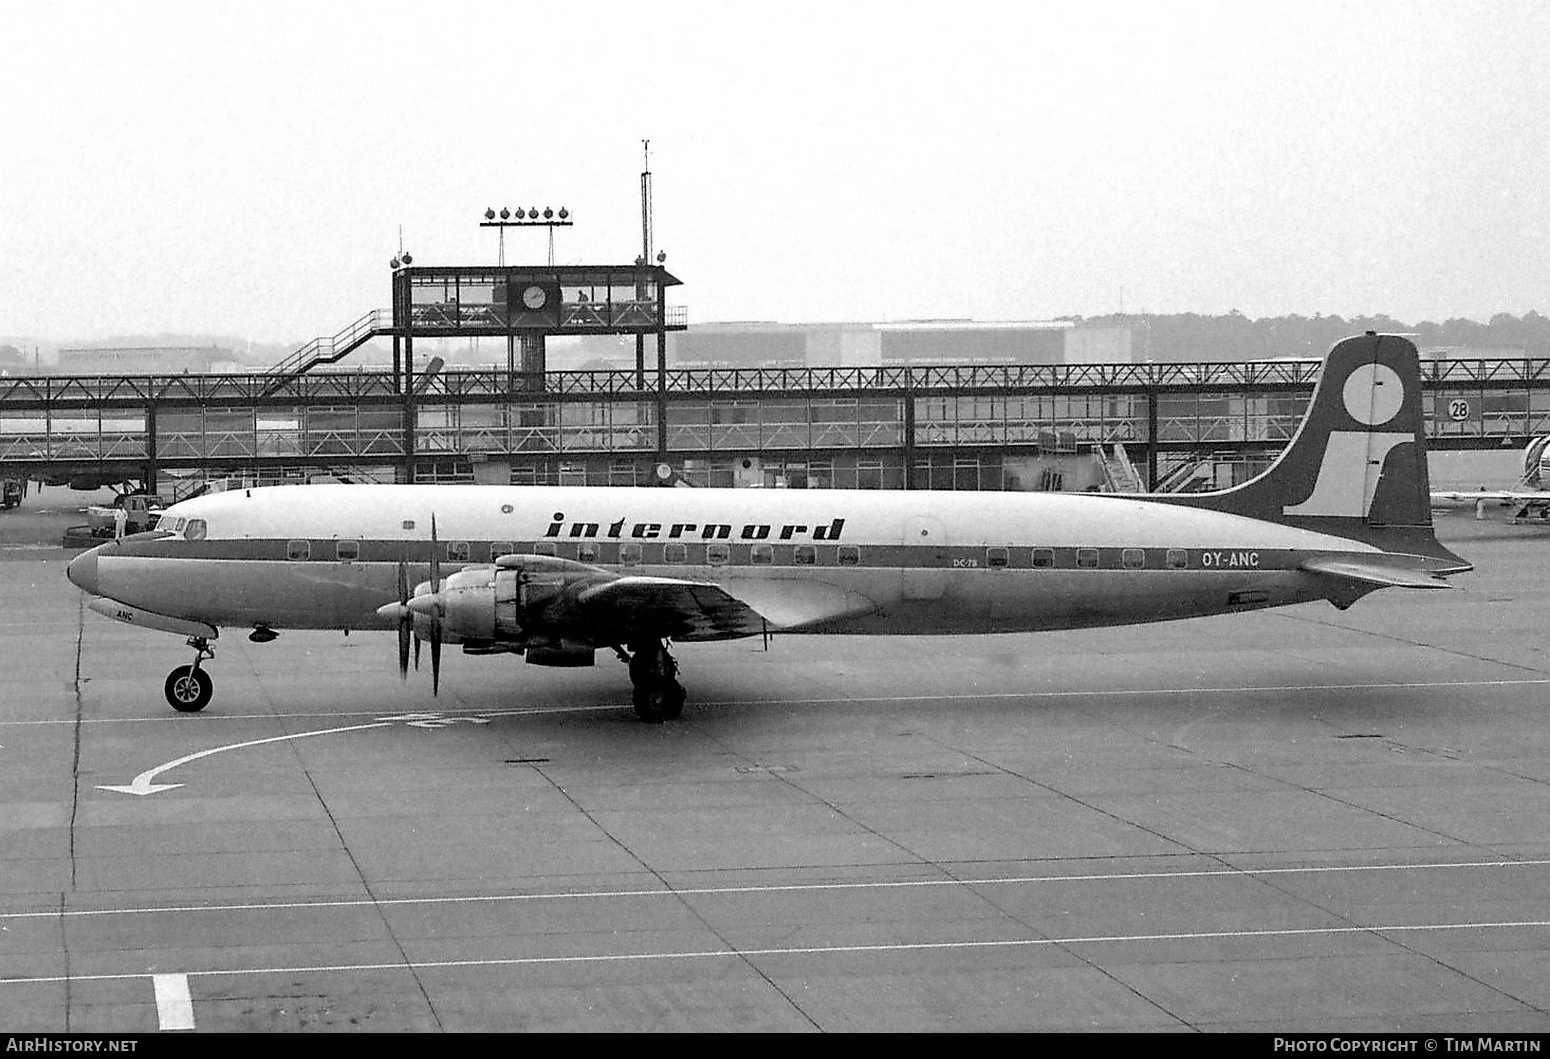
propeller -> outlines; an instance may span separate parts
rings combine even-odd
[[[413,644],[414,669],[418,672],[420,664],[421,637],[415,634],[415,618],[418,614],[426,619],[431,650],[433,695],[439,694],[439,674],[445,612],[445,603],[440,593],[442,585],[439,554],[439,541],[434,513],[432,514],[429,591],[420,595],[410,596],[407,543],[403,545],[397,571],[398,602],[384,605],[376,610],[380,616],[396,618],[398,638],[398,656],[401,679],[407,679],[411,640]]]

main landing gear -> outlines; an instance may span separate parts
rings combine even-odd
[[[627,662],[633,687],[632,699],[636,713],[644,722],[657,723],[676,718],[680,715],[686,699],[686,691],[676,678],[677,664],[668,651],[665,643],[659,638],[629,645],[630,654],[616,648],[621,659]]]
[[[186,642],[197,651],[193,664],[175,668],[168,676],[164,686],[164,694],[170,705],[179,712],[191,713],[201,711],[209,702],[213,694],[213,681],[207,672],[200,668],[201,661],[215,658],[215,652],[205,637],[192,637]]]

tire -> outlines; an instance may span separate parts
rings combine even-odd
[[[664,719],[675,719],[680,716],[686,701],[686,689],[675,680],[669,680],[665,689],[665,708]]]
[[[648,723],[660,723],[680,717],[686,698],[685,689],[674,680],[654,682],[648,686],[635,688],[632,699],[638,718]]]
[[[191,665],[175,668],[168,676],[164,686],[164,694],[169,704],[178,712],[191,713],[202,711],[213,696],[213,682],[208,673]]]

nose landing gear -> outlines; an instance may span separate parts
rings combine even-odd
[[[197,651],[195,659],[191,665],[176,667],[168,676],[164,686],[164,694],[169,704],[179,712],[189,713],[201,711],[211,700],[213,693],[213,681],[207,672],[200,668],[201,661],[215,658],[215,652],[205,637],[192,637],[186,642]]]
[[[627,661],[633,688],[632,702],[639,718],[649,723],[659,723],[680,716],[686,699],[686,691],[676,678],[677,664],[662,640],[655,639],[629,645],[630,654],[619,653]]]

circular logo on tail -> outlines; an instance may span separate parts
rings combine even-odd
[[[1400,411],[1404,395],[1403,383],[1395,371],[1383,364],[1363,364],[1351,372],[1344,384],[1343,397],[1345,408],[1353,419],[1366,426],[1379,426],[1391,420]]]

